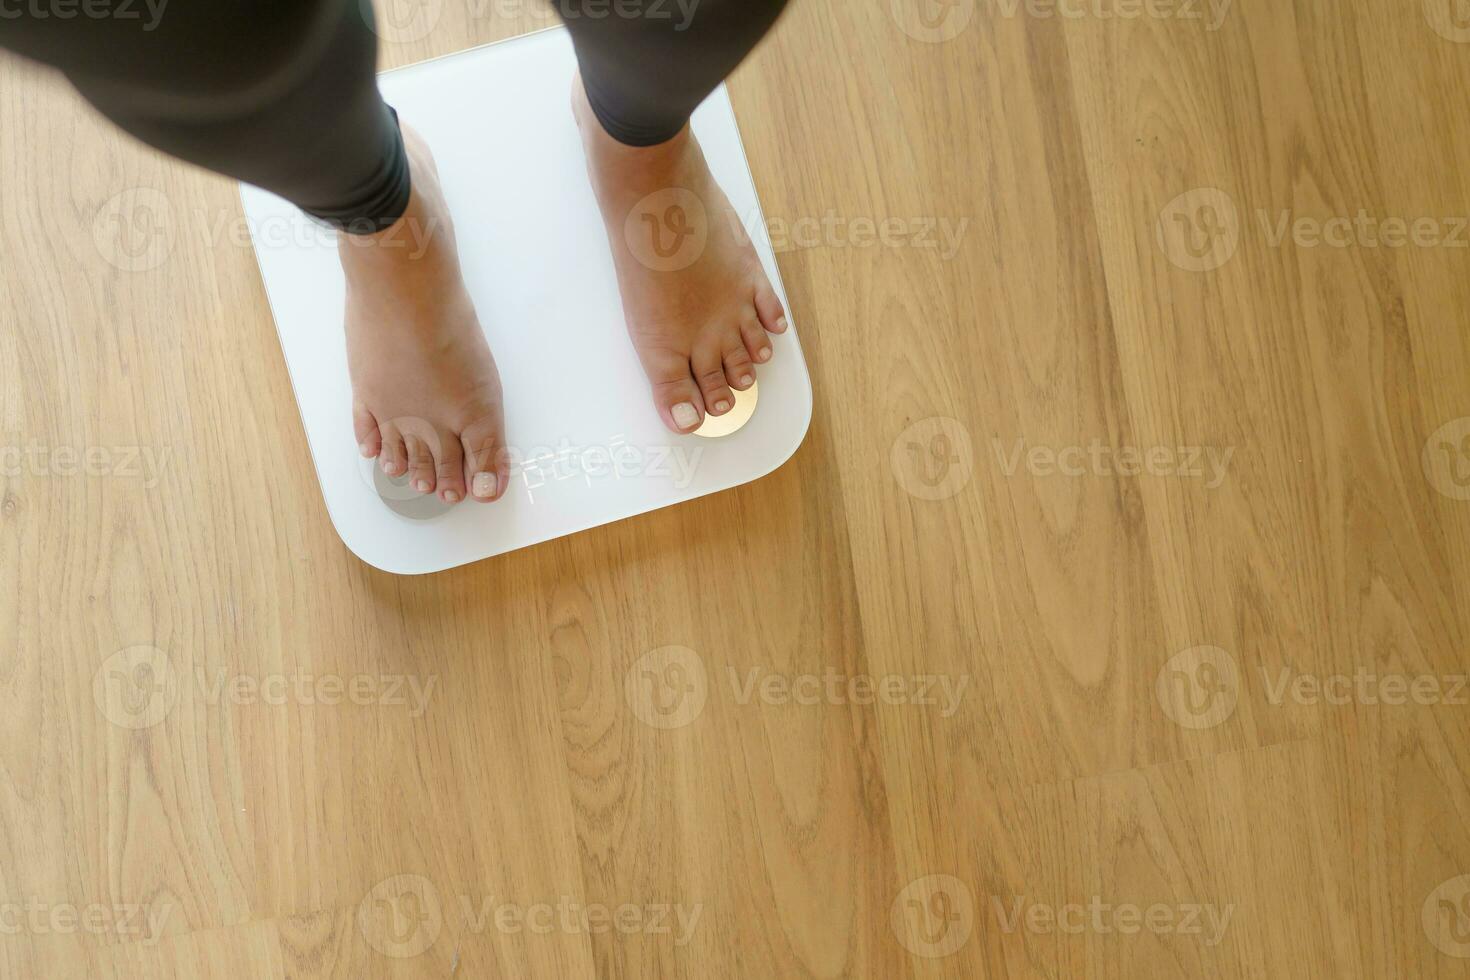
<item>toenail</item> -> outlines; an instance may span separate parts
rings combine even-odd
[[[360,445],[360,453],[365,458],[372,458],[377,456],[377,450],[369,443],[365,442]]]
[[[757,359],[762,362],[768,361],[772,355],[772,352],[770,348],[763,348],[758,351]]]
[[[775,324],[775,332],[783,332],[788,328],[789,324],[787,318],[783,316],[778,319]]]
[[[730,406],[729,401],[722,399],[715,404],[716,412],[723,413],[729,410]]]
[[[424,494],[430,490],[430,483],[426,480],[420,480],[415,482],[415,489]]]
[[[748,386],[752,384],[754,379],[752,375],[746,374],[741,377],[740,382],[742,386]]]
[[[698,412],[692,403],[684,402],[673,406],[671,413],[677,427],[683,430],[691,429],[698,424]]]
[[[496,478],[494,474],[483,472],[474,475],[472,490],[475,496],[483,498],[494,496],[496,487]]]

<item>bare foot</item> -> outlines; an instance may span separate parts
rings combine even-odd
[[[766,332],[781,333],[787,329],[786,314],[727,198],[709,170],[699,146],[688,127],[671,141],[648,148],[632,148],[609,137],[594,115],[579,76],[573,85],[573,110],[581,130],[591,181],[602,212],[615,262],[628,330],[652,389],[653,400],[667,428],[682,434],[700,427],[706,412],[720,416],[734,407],[732,388],[744,390],[755,382],[755,364],[769,360],[773,350]]]
[[[508,483],[500,377],[461,274],[454,233],[433,158],[422,138],[407,125],[402,127],[412,172],[413,193],[404,217],[383,233],[367,236],[339,235],[339,252],[347,283],[346,334],[354,400],[354,429],[363,456],[376,459],[390,477],[408,473],[411,485],[421,493],[437,493],[446,503],[458,503],[468,493],[482,502],[500,498]]]

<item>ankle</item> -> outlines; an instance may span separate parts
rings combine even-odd
[[[347,274],[381,275],[390,268],[433,258],[435,254],[445,251],[444,245],[451,233],[450,225],[439,216],[424,214],[416,198],[410,202],[409,210],[390,226],[382,231],[363,235],[338,233],[338,250],[342,265]]]
[[[604,208],[622,209],[632,201],[646,197],[649,193],[676,187],[693,188],[690,182],[698,179],[698,167],[691,167],[691,157],[699,154],[698,145],[687,127],[668,142],[649,147],[635,147],[620,143],[600,129],[585,140],[589,175],[596,195]]]
[[[663,160],[675,159],[683,155],[692,138],[690,127],[687,123],[672,137],[664,142],[648,145],[635,145],[622,142],[609,133],[592,107],[579,73],[574,77],[572,98],[573,114],[583,134],[589,155],[594,155],[599,166],[604,167],[626,166],[631,170],[645,170]]]
[[[620,142],[607,133],[599,123],[592,139],[592,150],[598,159],[599,164],[605,167],[625,167],[629,169],[642,171],[682,159],[692,144],[691,128],[687,125],[666,142],[644,146],[636,146]]]

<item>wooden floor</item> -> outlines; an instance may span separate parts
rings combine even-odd
[[[0,923],[0,977],[42,977],[1470,977],[1470,261],[1470,36],[1450,0],[1190,0],[1165,6],[1086,0],[1064,18],[1039,1],[911,0],[801,0],[731,85],[818,395],[812,431],[791,463],[754,485],[441,575],[407,580],[375,572],[345,551],[324,513],[251,249],[228,232],[240,216],[232,184],[138,148],[35,69],[0,59]],[[409,20],[383,55],[394,66],[547,25],[530,4],[446,1],[425,37]]]

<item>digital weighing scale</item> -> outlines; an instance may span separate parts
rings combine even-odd
[[[503,381],[507,436],[514,458],[509,489],[499,502],[450,504],[416,492],[359,455],[351,421],[351,394],[343,332],[344,288],[334,233],[314,223],[291,204],[258,188],[242,187],[243,206],[328,513],[344,544],[362,560],[392,574],[420,574],[444,570],[751,482],[774,470],[794,453],[807,432],[812,410],[811,385],[728,95],[723,85],[697,111],[692,122],[706,157],[742,222],[793,325],[783,334],[770,336],[775,356],[757,369],[755,409],[738,429],[728,419],[748,413],[752,398],[743,392],[729,417],[710,418],[700,434],[676,435],[663,427],[627,333],[606,234],[586,173],[580,136],[568,103],[576,61],[567,31],[558,27],[385,73],[379,79],[386,99],[432,146],[454,220],[463,270]]]

